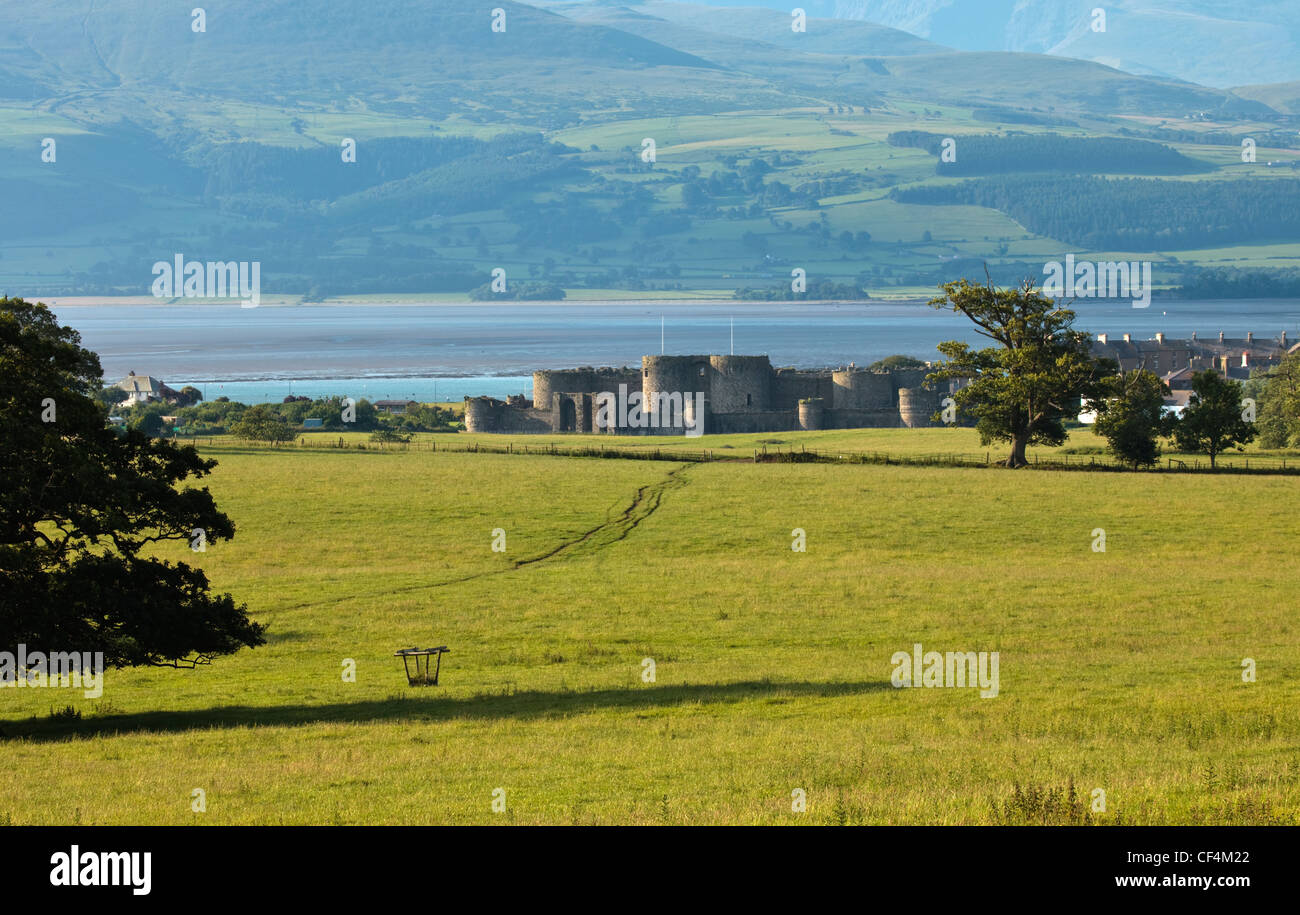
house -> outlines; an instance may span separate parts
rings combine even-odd
[[[1162,376],[1184,369],[1195,371],[1212,369],[1229,378],[1243,380],[1249,377],[1252,368],[1276,366],[1293,345],[1284,330],[1277,339],[1256,338],[1253,332],[1247,332],[1244,338],[1227,338],[1224,332],[1218,332],[1217,338],[1200,338],[1194,331],[1189,339],[1173,339],[1158,331],[1151,340],[1136,340],[1132,334],[1123,334],[1121,339],[1112,339],[1110,334],[1098,334],[1092,345],[1093,354],[1115,360],[1123,371],[1146,369]]]
[[[303,420],[302,425],[304,429],[317,428],[323,428],[323,419],[319,418],[307,418]]]
[[[127,392],[127,396],[124,402],[130,405],[145,403],[162,399],[166,391],[170,391],[161,381],[150,376],[137,376],[132,370],[129,375],[115,386]]]
[[[380,412],[385,412],[394,415],[403,415],[411,409],[418,406],[419,402],[412,400],[379,400],[374,403],[375,409]]]
[[[1186,391],[1191,390],[1193,377],[1195,373],[1193,368],[1184,366],[1183,368],[1164,374],[1161,379],[1163,383],[1173,391]]]

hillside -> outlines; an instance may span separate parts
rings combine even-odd
[[[179,253],[262,262],[266,292],[315,298],[377,294],[469,294],[499,267],[515,278],[584,295],[766,296],[799,266],[817,289],[837,296],[923,294],[956,270],[1021,275],[1058,256],[1073,232],[1023,224],[1015,202],[968,194],[976,203],[917,203],[904,192],[971,172],[971,160],[938,172],[932,151],[891,145],[889,136],[913,130],[943,138],[980,137],[968,150],[997,149],[998,172],[1018,170],[1017,137],[1051,134],[1033,147],[1082,173],[1205,182],[1293,178],[1300,156],[1291,117],[1268,107],[1285,90],[1233,93],[1043,54],[959,51],[884,26],[815,16],[835,10],[810,4],[807,33],[791,32],[789,10],[732,9],[665,1],[548,4],[544,9],[504,1],[505,31],[493,31],[491,13],[450,0],[379,0],[362,11],[344,0],[325,0],[308,17],[288,1],[233,0],[208,12],[205,32],[192,32],[190,14],[141,0],[53,1],[31,10],[0,0],[0,194],[23,218],[0,225],[0,291],[31,294],[139,295],[148,291],[153,262]],[[1238,238],[1254,247],[1161,250],[1155,271],[1162,285],[1176,285],[1199,266],[1300,268],[1290,236],[1262,238],[1236,224],[1240,213],[1207,234],[1199,225],[1172,226],[1162,239]],[[1117,239],[1150,235],[1141,214],[1111,207]],[[1139,145],[1087,147],[1081,138],[1152,141],[1168,149],[1153,162]],[[1050,204],[1053,212],[1091,211],[1062,183]],[[1154,190],[1194,214],[1183,189],[1160,183]],[[1244,136],[1259,144],[1259,163],[1240,161]],[[57,143],[57,161],[42,160],[46,138]],[[345,162],[340,148],[355,140],[357,161]]]
[[[1243,98],[1253,100],[1269,106],[1275,110],[1287,114],[1300,115],[1300,80],[1290,82],[1234,87],[1233,93]]]
[[[88,11],[71,0],[54,0],[32,10],[4,0],[0,30],[0,72],[16,98],[42,97],[41,108],[99,124],[116,116],[147,120],[165,113],[191,126],[212,129],[199,112],[218,100],[277,101],[298,105],[355,106],[428,117],[478,111],[538,124],[586,111],[646,107],[658,113],[713,110],[724,96],[731,105],[773,104],[784,94],[834,86],[843,91],[908,93],[940,102],[985,93],[1005,104],[1038,105],[1045,99],[1102,113],[1132,110],[1180,116],[1190,109],[1220,110],[1232,97],[1198,87],[1118,75],[1104,67],[1031,55],[981,57],[945,54],[945,49],[897,30],[839,20],[811,20],[807,34],[791,33],[788,13],[765,10],[720,10],[693,4],[657,2],[624,6],[569,4],[546,10],[504,0],[506,31],[493,32],[490,13],[450,0],[385,0],[362,8],[336,0],[316,5],[308,17],[290,0],[233,0],[210,13],[204,33],[193,33],[189,15],[143,0],[107,0]],[[874,63],[874,58],[929,55],[911,66]]]
[[[1115,0],[1102,5],[1090,0],[981,0],[977,3],[954,0],[822,0],[803,4],[811,14],[866,21],[899,29],[934,42],[967,51],[1017,51],[1073,57],[1107,64],[1132,73],[1161,75],[1209,86],[1226,87],[1241,83],[1248,72],[1257,75],[1259,83],[1300,79],[1300,2],[1291,0],[1256,4],[1247,0],[1180,0],[1176,3],[1157,3],[1150,0]],[[785,0],[703,0],[714,7],[759,6],[788,11]],[[1101,6],[1107,12],[1105,33],[1092,30],[1092,11]]]

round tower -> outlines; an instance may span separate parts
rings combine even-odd
[[[533,405],[535,409],[548,410],[552,408],[552,395],[558,388],[554,387],[553,380],[554,376],[559,373],[551,371],[533,371]]]
[[[772,383],[773,371],[768,356],[742,356],[716,355],[709,358],[711,373],[711,392],[710,397],[712,410],[717,413],[730,413],[768,411],[772,409]]]
[[[899,389],[899,416],[903,425],[910,428],[916,428],[930,426],[932,415],[940,410],[943,395],[939,391],[920,387]]]
[[[879,411],[892,410],[894,404],[893,393],[894,389],[892,377],[887,373],[850,369],[841,369],[832,373],[833,391],[832,408],[867,411]]]
[[[492,399],[487,397],[467,397],[464,402],[464,421],[467,432],[492,432],[497,430],[497,418],[494,411]]]
[[[809,398],[800,401],[798,405],[798,417],[799,425],[802,430],[815,431],[823,428],[823,421],[824,401],[820,398]]]
[[[614,373],[597,371],[588,369],[534,371],[533,375],[533,395],[534,407],[538,409],[551,409],[553,402],[553,395],[557,393],[598,393],[607,389],[618,380]]]
[[[643,356],[643,366],[641,387],[644,399],[642,409],[648,412],[656,409],[655,394],[667,395],[664,406],[658,409],[657,419],[661,426],[649,430],[684,433],[683,415],[675,412],[684,408],[684,398],[693,396],[695,392],[703,392],[707,399],[710,391],[709,360],[706,356],[661,356]]]

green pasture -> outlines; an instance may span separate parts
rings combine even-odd
[[[1300,656],[1294,622],[1294,478],[801,464],[685,463],[393,450],[266,448],[212,441],[202,451],[221,462],[208,483],[238,534],[198,555],[177,544],[163,555],[198,564],[270,627],[268,644],[191,670],[111,670],[98,700],[69,689],[7,689],[0,723],[8,776],[0,784],[0,820],[13,823],[990,823],[1004,817],[1017,786],[1106,793],[1098,823],[1292,823],[1300,812]],[[999,694],[990,699],[969,688],[893,689],[891,656],[918,643],[928,650],[1000,653]],[[438,687],[410,688],[392,651],[408,645],[451,645]],[[958,448],[968,429],[808,434],[823,444],[912,439],[924,450]],[[1042,810],[1019,805],[1014,822],[1042,820]],[[794,790],[807,792],[807,812],[792,811]],[[1256,663],[1256,682],[1242,682],[1243,659]],[[795,528],[806,535],[806,552],[791,550]],[[491,550],[495,530],[505,531],[506,551]],[[504,790],[505,812],[493,812],[495,789]],[[206,811],[193,812],[194,791],[204,791]]]

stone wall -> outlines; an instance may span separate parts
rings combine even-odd
[[[807,372],[784,368],[774,371],[771,389],[771,408],[775,410],[796,410],[800,401],[812,398],[821,398],[827,406],[832,404],[832,377],[830,372]]]
[[[603,432],[595,426],[597,393],[617,394],[620,385],[626,385],[628,393],[642,392],[644,409],[652,408],[651,395],[658,393],[692,395],[701,391],[705,396],[704,433],[711,434],[928,425],[943,395],[923,387],[928,369],[903,369],[880,373],[856,368],[816,371],[773,369],[767,356],[644,355],[641,370],[602,368],[534,372],[534,406],[508,405],[490,398],[467,398],[466,425],[470,431],[515,432]],[[686,434],[679,417],[667,416],[665,428],[608,430],[617,434]]]
[[[533,404],[538,409],[549,410],[553,404],[553,395],[557,393],[598,393],[606,391],[617,393],[619,384],[627,384],[630,390],[641,390],[641,373],[633,368],[601,368],[597,369],[544,370],[533,372]]]
[[[502,401],[487,397],[467,398],[465,400],[465,423],[467,432],[508,433],[544,433],[552,431],[552,412],[512,406]]]

